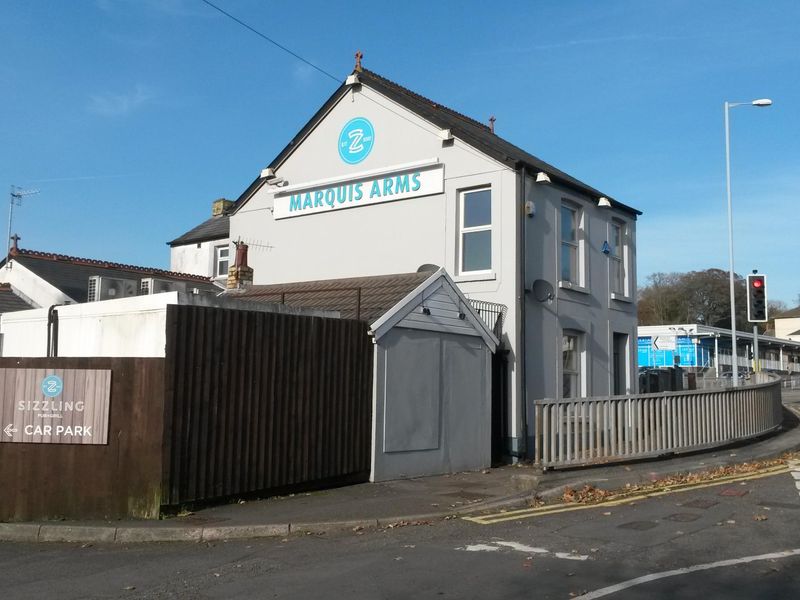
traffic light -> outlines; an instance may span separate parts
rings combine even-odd
[[[747,277],[747,317],[749,322],[764,322],[768,321],[767,312],[766,276],[758,274],[749,274]]]

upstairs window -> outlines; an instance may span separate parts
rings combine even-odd
[[[580,220],[579,209],[571,204],[563,203],[561,207],[561,215],[560,232],[561,242],[560,265],[560,281],[581,285],[580,262],[580,251],[579,232]]]
[[[460,199],[460,273],[488,271],[492,270],[492,253],[491,188],[461,192]]]
[[[626,260],[625,244],[626,228],[624,223],[617,221],[612,221],[610,228],[609,253],[610,283],[612,293],[621,296],[627,296],[625,258]]]
[[[215,247],[215,276],[220,277],[228,275],[229,265],[229,246],[227,245]]]

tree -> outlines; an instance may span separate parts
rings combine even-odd
[[[789,307],[786,303],[780,300],[768,300],[768,315],[770,319],[773,319],[788,311]]]
[[[695,323],[724,328],[730,328],[729,275],[727,271],[713,268],[702,271],[693,271],[686,273],[656,273],[648,277],[648,284],[638,290],[639,316],[639,325],[658,325],[676,323]],[[743,278],[736,274],[734,281],[737,329],[748,330],[750,326],[746,318],[746,284]]]

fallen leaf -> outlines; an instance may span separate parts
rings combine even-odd
[[[755,521],[764,521],[768,520],[768,517],[765,515],[758,515],[754,516],[754,518]]]

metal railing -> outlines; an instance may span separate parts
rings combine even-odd
[[[502,339],[503,326],[508,309],[506,305],[485,301],[477,300],[470,298],[469,301],[473,307],[486,324],[499,339]]]
[[[660,393],[629,396],[534,400],[536,425],[535,462],[545,468],[553,468],[617,462],[715,447],[759,436],[777,429],[782,422],[781,379],[767,374],[759,374],[757,379],[765,382],[733,388]]]

